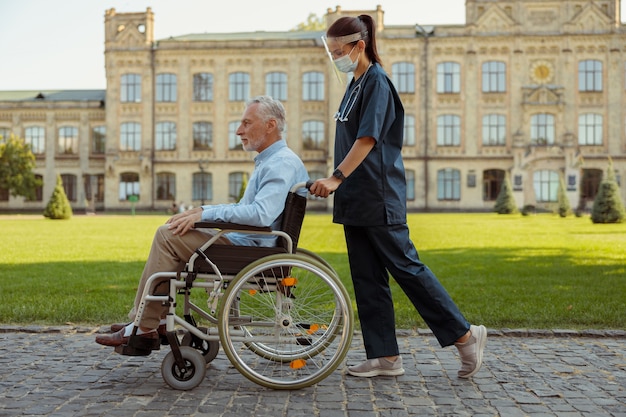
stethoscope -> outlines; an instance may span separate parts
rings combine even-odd
[[[361,89],[361,85],[364,79],[364,78],[372,65],[371,62],[367,69],[360,78],[357,85],[353,88],[349,95],[347,100],[341,104],[339,109],[334,115],[334,120],[340,122],[348,122],[348,116],[352,110],[358,98]]]

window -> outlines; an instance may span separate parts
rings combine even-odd
[[[229,150],[243,150],[243,146],[240,139],[236,133],[239,126],[240,122],[229,122],[228,129],[228,138]]]
[[[4,201],[5,202],[9,201],[9,196],[10,194],[8,189],[6,188],[0,187],[0,201]]]
[[[78,153],[78,130],[76,127],[64,126],[59,128],[58,133],[58,144],[57,153],[60,154],[70,155],[74,155]]]
[[[482,63],[482,91],[486,93],[502,92],[506,92],[506,67],[505,63],[496,61],[490,61]]]
[[[34,176],[36,181],[40,184],[35,187],[34,193],[34,197],[32,198],[27,198],[26,201],[39,202],[43,201],[43,176],[41,175],[35,174]]]
[[[321,150],[325,148],[324,123],[320,121],[304,121],[302,129],[303,145],[303,149],[308,150]]]
[[[578,139],[579,145],[602,145],[603,141],[603,116],[599,114],[586,113],[579,116]]]
[[[557,202],[557,195],[559,184],[559,178],[557,172],[548,170],[541,170],[534,173],[534,185],[535,197],[537,202]]]
[[[437,65],[437,93],[460,93],[460,64],[453,62],[444,62]]]
[[[122,102],[141,102],[141,76],[138,74],[123,74],[121,77],[121,87],[120,96]]]
[[[275,99],[283,101],[287,100],[287,74],[282,72],[272,72],[267,74],[265,78],[266,86],[266,94],[274,98]]]
[[[460,146],[460,117],[455,115],[440,115],[437,120],[437,146]]]
[[[302,96],[304,101],[319,101],[324,100],[324,77],[323,73],[319,72],[305,72],[303,76]]]
[[[583,92],[598,91],[603,91],[602,72],[602,62],[597,60],[585,60],[579,62],[579,91]]]
[[[2,142],[6,142],[7,138],[8,140],[10,136],[10,129],[6,128],[0,128],[0,143]]]
[[[141,125],[138,123],[131,122],[121,123],[120,130],[120,151],[139,151],[141,144]]]
[[[415,171],[409,169],[405,171],[406,187],[406,196],[407,200],[412,201],[416,200],[415,199]]]
[[[169,73],[163,74],[158,74],[156,78],[156,102],[176,102],[177,98],[177,75]]]
[[[460,170],[448,168],[437,171],[437,194],[438,200],[460,200]]]
[[[31,146],[31,151],[35,154],[45,154],[45,131],[43,127],[37,126],[27,127],[25,130],[25,142]]]
[[[106,150],[106,126],[102,125],[103,126],[95,126],[92,130],[92,143],[91,150],[93,154],[104,154]]]
[[[550,145],[554,144],[555,138],[555,133],[554,116],[550,114],[536,114],[531,117],[531,143],[537,145]]]
[[[504,146],[506,143],[506,119],[504,115],[492,114],[483,116],[482,129],[482,142],[484,146]]]
[[[213,101],[213,75],[209,73],[198,73],[193,75],[193,101],[203,102],[204,101]]]
[[[415,93],[415,67],[413,63],[407,62],[400,62],[392,64],[392,80],[399,94],[400,93]]]
[[[62,183],[63,185],[64,191],[69,201],[75,202],[77,199],[77,177],[72,174],[61,174]]]
[[[250,84],[249,74],[244,72],[236,72],[229,75],[229,101],[244,101],[249,98]]]
[[[175,200],[176,196],[176,177],[174,173],[166,172],[157,173],[156,178],[157,183],[156,198],[158,200],[166,200],[171,201]]]
[[[415,117],[411,115],[405,115],[404,122],[404,145],[409,146],[414,146],[416,142],[415,127]]]
[[[136,173],[130,172],[120,173],[119,194],[119,198],[121,201],[126,200],[131,196],[136,196],[138,199],[140,195],[140,190],[139,175]]]
[[[244,180],[245,173],[241,172],[235,172],[229,174],[229,196],[233,201],[238,202]]]
[[[86,200],[90,201],[95,198],[95,202],[104,202],[104,175],[100,174],[96,175],[91,175],[87,174],[83,176],[84,185]]]
[[[192,199],[201,201],[201,205],[204,205],[204,200],[213,200],[212,189],[212,174],[205,172],[201,172],[197,173],[194,173],[192,179]]]
[[[483,171],[483,201],[496,201],[501,189],[503,183],[505,178],[505,170],[492,169],[494,170],[487,170]]]
[[[176,130],[176,124],[172,122],[160,122],[156,124],[155,141],[155,147],[157,151],[162,150],[176,150],[176,141],[177,137]]]
[[[212,124],[208,122],[194,122],[193,125],[193,150],[211,150],[212,148],[213,133]]]

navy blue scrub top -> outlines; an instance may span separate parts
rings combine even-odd
[[[403,138],[404,109],[396,90],[391,81],[380,65],[374,63],[364,75],[350,83],[343,98],[336,116],[335,155],[335,167],[344,159],[357,139],[363,137],[374,137],[376,144],[366,158],[335,192],[333,219],[335,223],[353,226],[375,226],[406,223],[406,186],[405,173],[401,153]]]

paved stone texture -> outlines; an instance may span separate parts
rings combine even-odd
[[[399,333],[406,374],[400,377],[356,378],[348,376],[340,368],[318,385],[295,391],[273,391],[250,382],[232,367],[223,352],[208,366],[206,379],[192,391],[174,391],[162,379],[160,369],[162,359],[170,350],[166,347],[148,357],[131,357],[114,354],[113,349],[94,344],[94,330],[78,331],[74,330],[46,331],[0,329],[0,416],[212,416],[309,416],[332,417],[473,416],[626,416],[626,339],[620,331],[615,335],[559,331],[555,332],[491,331],[482,369],[471,381],[455,377],[459,364],[456,349],[439,347],[434,337],[427,331]],[[347,360],[350,365],[364,359],[362,340],[357,333]]]

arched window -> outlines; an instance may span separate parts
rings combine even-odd
[[[271,72],[266,74],[265,80],[266,86],[266,94],[274,98],[275,99],[283,101],[287,100],[287,74],[283,72]]]
[[[437,192],[438,200],[460,200],[460,171],[456,169],[448,168],[437,171]]]
[[[415,93],[415,67],[413,63],[407,62],[400,62],[392,64],[392,80],[399,94],[400,93]]]

